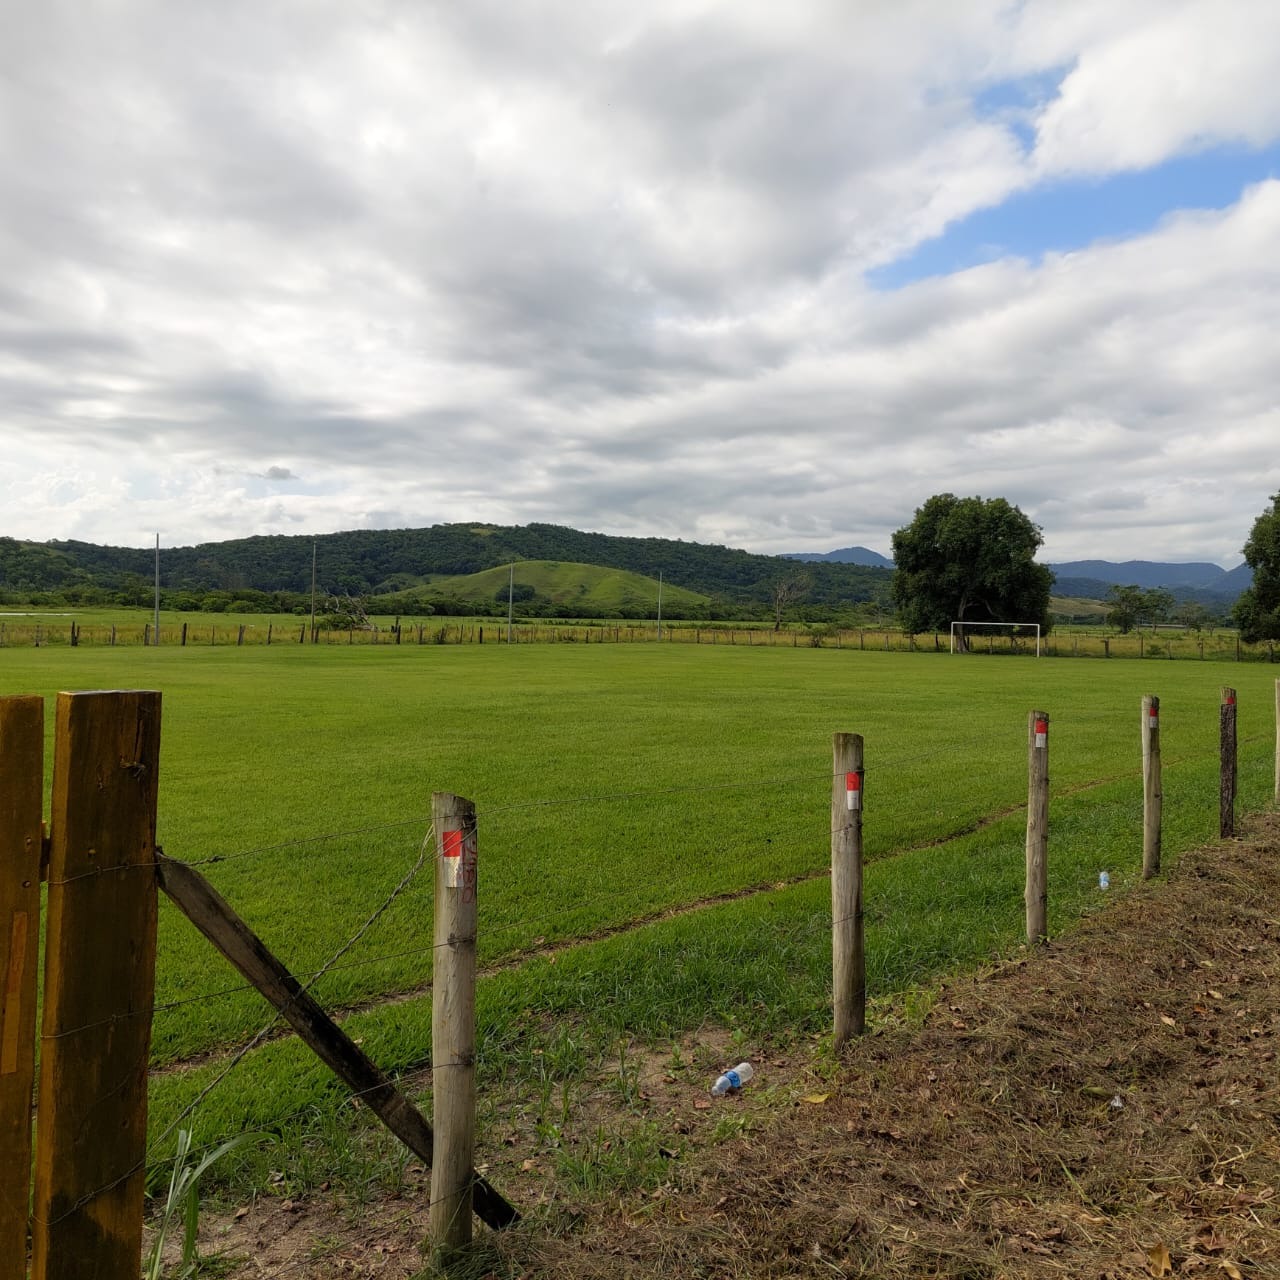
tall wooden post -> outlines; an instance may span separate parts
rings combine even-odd
[[[1276,737],[1274,790],[1275,802],[1280,806],[1280,678],[1275,683],[1276,727]]]
[[[32,1280],[136,1280],[140,1265],[145,1181],[147,1084],[155,960],[157,893],[155,851],[161,696],[159,692],[60,693],[57,703],[52,805],[44,998],[32,1226]]]
[[[833,738],[833,771],[831,809],[834,1041],[837,1050],[852,1036],[864,1033],[866,1000],[862,886],[862,804],[864,776],[863,739],[859,734],[837,732]]]
[[[1049,732],[1049,715],[1041,711],[1032,711],[1029,716],[1028,729],[1029,740],[1028,775],[1029,780],[1025,855],[1026,859],[1026,936],[1030,944],[1047,938],[1047,860],[1049,797],[1048,742]]]
[[[1144,810],[1143,831],[1143,879],[1150,879],[1159,872],[1161,860],[1162,816],[1162,788],[1159,719],[1159,697],[1147,694],[1142,700],[1142,726],[1141,730]]]
[[[1237,786],[1237,713],[1235,688],[1223,687],[1221,691],[1220,720],[1220,838],[1229,838],[1235,835],[1235,802]]]
[[[0,1275],[0,1280],[25,1280],[31,1168],[31,1112],[34,1072],[42,833],[44,729],[43,699],[37,696],[0,698],[0,960],[4,980],[0,992],[0,1153]]]
[[[434,1144],[431,1184],[430,1230],[436,1246],[448,1252],[472,1241],[471,1221],[475,1095],[475,999],[478,855],[477,827],[474,803],[448,793],[434,793],[432,802],[436,849],[432,1037],[432,1077]]]

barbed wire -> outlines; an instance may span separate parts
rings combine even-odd
[[[278,1010],[259,1032],[238,1051],[222,1070],[215,1075],[159,1134],[149,1142],[141,1159],[111,1182],[83,1195],[55,1219],[38,1222],[41,1227],[51,1229],[78,1211],[93,1200],[119,1186],[148,1166],[155,1148],[173,1133],[235,1069],[265,1037],[284,1015],[284,1010]],[[423,843],[418,859],[397,885],[352,937],[335,954],[331,962],[335,962],[350,950],[412,881],[427,859],[428,846],[434,847],[434,837],[429,837]],[[311,983],[300,985],[290,996],[285,1008],[295,1003],[326,970],[320,969]],[[126,1077],[126,1081],[136,1078],[136,1069]],[[111,1097],[123,1085],[118,1087],[102,1097]],[[146,1062],[139,1064],[145,1075]]]
[[[258,1033],[240,1047],[225,1066],[213,1076],[149,1144],[142,1159],[111,1182],[84,1195],[55,1219],[39,1224],[46,1227],[55,1226],[98,1196],[107,1193],[149,1165],[166,1163],[155,1158],[155,1149],[217,1089],[278,1024],[284,1011],[277,1011]],[[434,862],[438,852],[428,859],[428,850],[436,847],[432,832],[423,841],[416,860],[392,890],[355,932],[322,967],[309,974],[290,997],[289,1004],[308,991],[325,975],[339,968],[352,968],[434,951],[440,944],[408,949],[341,965],[342,958],[352,950],[408,887],[428,861]],[[570,804],[595,804],[624,799],[649,799],[666,795],[751,789],[769,785],[792,785],[799,782],[812,783],[816,780],[811,772],[782,778],[761,779],[707,786],[648,789],[494,807],[485,812],[500,813]],[[265,845],[231,854],[186,861],[185,865],[194,867],[286,849],[295,849],[328,840],[343,839],[427,824],[429,820],[423,816],[394,822],[380,823],[336,833]],[[961,749],[965,744],[953,740],[930,751],[886,761],[879,768],[897,768]],[[195,996],[154,1006],[141,1012],[153,1013],[252,989],[251,983],[221,992]],[[107,1025],[138,1014],[132,1011],[42,1037],[49,1040]],[[93,875],[109,874],[133,868],[101,868],[51,883],[65,884]],[[1082,789],[1131,776],[1136,770],[1127,770],[1120,774],[1083,784]],[[1171,765],[1212,757],[1212,751],[1190,753]],[[1239,745],[1252,745],[1265,739],[1267,734],[1252,734],[1241,739]],[[135,1078],[134,1073],[129,1073],[104,1098],[111,1097]],[[751,886],[708,901],[725,900],[751,891]],[[629,896],[634,890],[620,890],[600,900]],[[528,929],[532,925],[527,919],[504,927]],[[856,915],[832,920],[837,925],[856,919]],[[549,915],[532,924],[545,923],[558,917]],[[988,743],[990,739],[975,737],[966,741]],[[962,838],[972,831],[966,830],[950,838]],[[584,904],[578,902],[568,910],[581,910]],[[359,1093],[350,1093],[346,1102],[359,1098]],[[138,864],[153,871],[153,864]],[[829,776],[839,778],[839,770]]]
[[[591,937],[608,936],[659,919],[675,910],[683,913],[774,888],[780,883],[777,877],[748,884],[691,901],[675,899],[654,903],[641,914],[618,922],[601,922]],[[527,917],[485,929],[485,940],[513,933],[523,933],[563,926],[566,915],[574,915],[634,897],[634,887],[626,887],[585,899],[578,899],[543,916]],[[298,971],[293,976],[310,987],[327,974],[355,970],[431,954],[442,944],[427,944],[395,950],[342,963],[339,959],[371,928],[381,911],[332,958],[319,969]],[[154,1005],[150,1008],[132,1011],[42,1036],[43,1040],[55,1040],[101,1026],[255,991],[254,984],[245,983]],[[1006,807],[980,816],[974,823],[939,838],[919,844],[892,847],[872,861],[879,861],[965,838],[993,822],[1012,817],[1026,809],[1025,799],[1013,801]],[[421,825],[426,820],[417,818],[266,846],[245,851],[245,855],[298,846],[326,839]],[[507,954],[500,952],[480,972],[481,976],[560,948],[554,942],[548,945],[544,938],[535,938],[526,947]],[[1068,786],[1066,797],[1142,774],[1140,765],[1122,771]],[[955,751],[957,744],[953,742],[928,752],[886,761],[879,769],[887,770]],[[1175,768],[1187,763],[1214,758],[1216,753],[1209,750],[1164,759],[1166,767]],[[826,875],[829,869],[824,866],[782,878],[781,883],[789,886]],[[385,994],[391,999],[426,993],[428,984]],[[191,868],[227,860],[223,854],[208,859],[176,860]],[[1241,747],[1267,740],[1267,734],[1256,734],[1240,739]],[[357,1012],[367,1003],[357,997],[346,1008]],[[414,868],[418,870],[426,852],[419,852]],[[584,939],[565,937],[566,947]],[[842,770],[831,774],[832,779],[841,779]],[[814,782],[813,774],[802,775],[805,781]],[[430,835],[421,847],[424,851],[431,839]]]

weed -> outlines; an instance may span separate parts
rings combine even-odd
[[[182,1238],[179,1270],[171,1275],[183,1278],[196,1275],[199,1270],[207,1270],[201,1266],[197,1245],[199,1218],[198,1184],[202,1176],[228,1154],[238,1148],[258,1140],[260,1135],[246,1134],[227,1140],[194,1160],[190,1130],[179,1129],[176,1153],[166,1194],[155,1225],[151,1248],[144,1267],[144,1280],[161,1280],[164,1250],[171,1230],[181,1220]]]

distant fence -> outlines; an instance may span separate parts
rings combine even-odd
[[[572,622],[542,621],[521,623],[422,621],[350,629],[310,628],[308,622],[257,624],[218,623],[202,621],[161,625],[158,643],[164,647],[251,647],[316,644],[330,646],[390,646],[540,644],[686,644],[741,647],[810,648],[869,651],[949,653],[950,639],[945,633],[909,634],[897,629],[793,625],[779,630],[765,624],[757,627],[679,622],[658,627],[653,623]],[[1134,632],[1124,635],[1097,629],[1052,632],[1042,643],[1042,654],[1057,657],[1276,662],[1276,641],[1245,644],[1235,632]],[[0,622],[0,647],[155,646],[152,623],[88,624],[60,620],[55,622]],[[993,634],[970,637],[970,653],[962,656],[1035,656],[1035,644],[1025,639]]]

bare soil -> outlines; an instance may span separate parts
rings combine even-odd
[[[1254,819],[1240,839],[1184,855],[1170,877],[1111,900],[1068,935],[987,970],[946,982],[924,1016],[888,1016],[836,1064],[804,1045],[757,1060],[759,1075],[741,1097],[707,1106],[705,1065],[731,1051],[722,1039],[703,1055],[686,1045],[693,1071],[667,1070],[654,1058],[641,1075],[638,1108],[645,1123],[665,1126],[683,1153],[657,1188],[583,1201],[560,1184],[518,1114],[486,1169],[492,1181],[529,1213],[521,1226],[498,1237],[483,1231],[476,1257],[457,1273],[480,1277],[934,1277],[967,1280],[1060,1276],[1105,1280],[1150,1276],[1280,1277],[1280,815]],[[414,1276],[424,1269],[427,1175],[411,1170],[405,1191],[355,1211],[324,1196],[303,1204],[268,1198],[202,1228],[207,1250],[226,1250],[223,1274],[240,1277]]]

